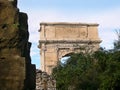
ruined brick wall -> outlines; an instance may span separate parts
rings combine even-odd
[[[29,36],[27,20],[28,18],[26,13],[19,12],[19,10],[17,7],[17,0],[0,0],[0,76],[0,90],[35,90],[35,65],[33,65],[31,64],[30,51],[31,43],[29,42],[28,41]]]

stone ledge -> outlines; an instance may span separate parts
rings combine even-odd
[[[99,24],[95,23],[86,23],[74,22],[68,23],[70,22],[41,22],[40,25],[72,25],[85,26],[99,26]]]
[[[39,43],[100,43],[102,41],[100,40],[39,40]]]

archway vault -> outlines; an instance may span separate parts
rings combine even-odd
[[[86,50],[91,51],[96,51],[99,47],[99,45],[101,41],[98,36],[98,28],[97,30],[98,24],[94,24],[78,23],[67,23],[63,22],[61,23],[41,23],[40,26],[40,39],[39,44],[41,59],[41,69],[49,74],[51,74],[52,70],[56,65],[59,59],[66,55],[66,54],[71,53],[85,52]]]

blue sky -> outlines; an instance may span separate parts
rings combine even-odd
[[[109,49],[113,47],[113,45],[112,44],[115,39],[117,39],[115,32],[116,29],[120,29],[120,0],[18,0],[18,8],[19,8],[21,12],[26,12],[28,15],[29,21],[28,19],[29,26],[29,30],[30,34],[29,41],[32,42],[31,54],[32,62],[32,63],[36,64],[36,68],[40,68],[40,55],[39,50],[37,47],[39,43],[38,42],[38,41],[40,38],[38,30],[40,26],[39,27],[40,22],[74,22],[93,23],[98,23],[99,25],[99,36],[102,41],[101,46],[107,48],[105,49]]]

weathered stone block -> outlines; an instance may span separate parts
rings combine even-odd
[[[28,22],[27,24],[28,17],[26,13],[19,12],[19,10],[17,7],[17,0],[0,0],[0,69],[1,67],[0,72],[0,90],[35,90],[35,65],[33,65],[31,64],[30,51],[31,43],[28,42],[29,35],[28,28]]]
[[[25,73],[25,58],[23,57],[18,56],[4,55],[5,56],[0,56],[0,69],[1,67],[0,72],[0,76],[1,74],[0,79],[0,89],[3,90],[22,90],[24,87]]]

